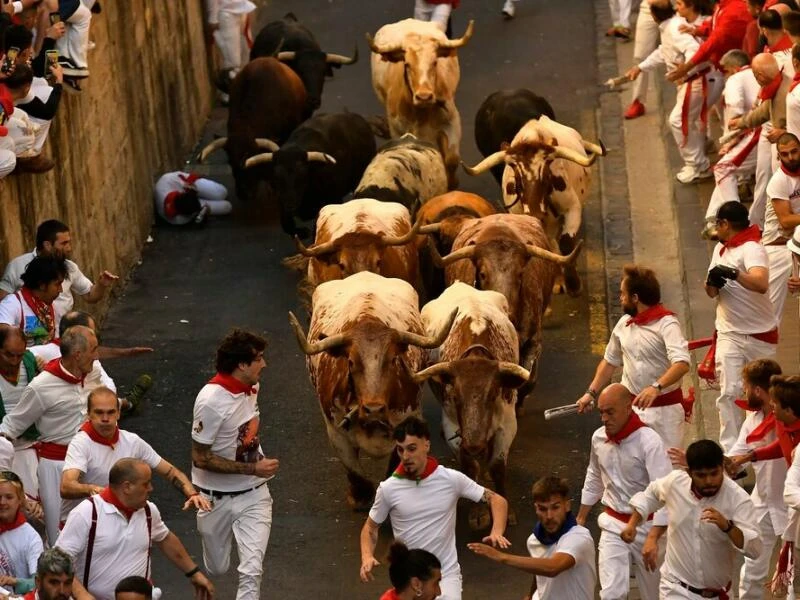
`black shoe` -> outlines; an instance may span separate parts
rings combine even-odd
[[[91,9],[90,9],[92,13],[96,14],[100,14],[102,12],[102,8],[99,1],[97,1],[92,7]]]
[[[77,66],[72,60],[65,56],[61,56],[59,59],[59,63],[62,68],[64,76],[79,79],[87,78],[89,75],[89,68]]]

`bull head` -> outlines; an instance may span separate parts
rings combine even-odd
[[[564,256],[532,244],[526,244],[525,247],[529,258],[535,257],[562,265],[574,264],[582,246],[583,241],[579,240],[574,249],[569,255]],[[438,267],[442,268],[459,260],[474,259],[479,248],[476,244],[471,244],[463,247],[443,257],[439,254],[434,245],[431,245],[431,250],[434,262]]]
[[[278,151],[279,148],[276,144],[272,151],[255,155],[249,158],[245,162],[245,168],[249,168],[260,164],[264,164],[272,162],[274,153]],[[307,162],[321,162],[335,165],[337,160],[329,154],[316,151],[310,151],[306,153]]]
[[[376,44],[372,35],[367,32],[366,37],[369,46],[372,52],[381,55],[383,59],[392,62],[398,62],[403,60],[405,55],[403,42],[391,45],[387,44],[380,46]],[[440,52],[447,52],[464,46],[471,38],[474,32],[474,20],[470,20],[463,36],[460,38],[449,40],[437,41],[437,47]]]
[[[553,160],[557,158],[565,159],[585,167],[591,166],[595,161],[598,155],[605,156],[605,148],[582,140],[582,143],[589,153],[589,156],[583,155],[579,152],[569,148],[558,146],[554,146],[548,154],[547,160]],[[462,162],[462,166],[468,174],[474,176],[479,175],[492,168],[504,164],[509,164],[513,161],[510,150],[501,150],[492,154],[485,158],[472,168]],[[590,150],[590,148],[597,150],[597,152]]]

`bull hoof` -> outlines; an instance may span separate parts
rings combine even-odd
[[[553,295],[558,295],[566,293],[567,289],[563,276],[559,275],[556,279],[553,285],[552,291]]]
[[[491,526],[491,514],[488,505],[484,503],[476,503],[471,507],[469,515],[469,525],[471,529],[475,531],[487,529]]]
[[[576,273],[571,274],[567,272],[565,278],[566,290],[569,296],[573,297],[577,297],[581,295],[582,289],[582,282],[580,278]]]

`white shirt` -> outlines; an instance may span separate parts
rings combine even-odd
[[[154,199],[156,211],[159,216],[171,224],[179,225],[183,225],[191,221],[196,217],[193,215],[176,215],[172,217],[167,217],[164,208],[165,200],[168,195],[173,192],[183,192],[193,187],[185,182],[181,177],[187,177],[191,174],[184,172],[169,172],[161,176],[156,183],[154,187]]]
[[[755,485],[750,496],[755,508],[756,518],[759,523],[768,513],[776,535],[782,535],[787,525],[788,513],[783,497],[785,480],[787,475],[787,467],[785,459],[758,461],[751,463],[755,473]],[[750,443],[746,441],[747,436],[764,421],[764,412],[760,411],[748,411],[737,440],[733,447],[726,453],[730,456],[743,455],[755,449],[769,444],[777,439],[775,430],[767,434],[763,439]]]
[[[34,578],[38,559],[44,549],[41,537],[28,522],[21,526],[0,534],[0,575],[7,575],[23,579]],[[12,586],[6,588],[11,590]]]
[[[536,558],[549,558],[558,553],[568,554],[575,559],[575,565],[571,568],[562,572],[555,577],[536,576],[537,590],[532,600],[593,600],[596,582],[595,547],[590,532],[586,528],[576,524],[564,534],[556,543],[546,547],[536,538],[535,534],[531,534],[527,541],[527,546],[530,556]]]
[[[195,401],[192,430],[192,440],[200,444],[210,445],[212,453],[232,461],[254,463],[264,457],[259,440],[260,411],[257,402],[257,392],[250,394],[245,393],[233,394],[218,384],[207,384],[200,391]],[[192,465],[192,481],[196,486],[213,491],[237,491],[250,489],[263,483],[265,479],[254,475],[214,473]]]
[[[6,324],[22,329],[28,348],[42,344],[49,334],[47,329],[28,304],[22,297],[21,293],[13,293],[8,295],[0,301],[0,323]],[[60,318],[55,310],[55,305],[53,314],[57,330],[57,323]]]
[[[609,441],[604,427],[599,427],[592,436],[590,458],[581,497],[581,504],[592,506],[602,499],[603,504],[617,512],[627,514],[631,512],[629,504],[633,495],[644,490],[653,481],[670,473],[673,469],[660,436],[651,427],[641,427],[617,444]],[[625,527],[624,523],[615,518],[611,517],[597,523],[604,529],[608,529],[618,533]],[[664,511],[660,510],[654,516],[653,524],[659,526],[667,526],[667,517]]]
[[[786,109],[787,131],[797,136],[800,136],[800,86],[797,86],[788,93],[786,97]]]
[[[94,360],[92,371],[84,378],[84,394],[88,402],[88,395],[95,389],[102,386],[106,387],[116,393],[117,389],[114,381],[105,370],[99,360]],[[60,346],[51,342],[50,343],[34,346],[29,349],[37,358],[41,358],[45,364],[57,358],[61,358],[61,353]]]
[[[722,333],[754,334],[767,332],[777,327],[777,323],[773,305],[768,294],[760,294],[746,289],[736,281],[728,280],[723,288],[719,290],[715,324],[716,330]],[[720,242],[715,246],[710,264],[709,271],[716,265],[723,265],[746,271],[754,267],[768,268],[769,264],[767,253],[762,244],[750,241],[736,247],[726,249],[724,255],[719,255],[724,246]]]
[[[24,390],[27,386],[28,382],[28,375],[23,363],[21,366],[16,387],[4,378],[0,376],[0,391],[6,414],[7,414],[17,406]],[[20,450],[30,448],[35,441],[21,438],[14,441],[11,445],[11,455],[10,460],[13,460],[13,452],[15,448]],[[8,449],[5,444],[0,441],[0,449],[1,459],[4,465],[7,457]],[[0,437],[1,440],[9,441],[6,438]]]
[[[39,441],[68,445],[81,425],[86,420],[87,408],[80,384],[72,384],[46,371],[36,376],[24,390],[17,406],[5,416],[0,424],[0,431],[13,439],[18,438],[30,425],[35,424],[40,433]]]
[[[630,506],[644,516],[666,506],[669,517],[666,556],[661,572],[662,577],[683,582],[697,588],[724,588],[730,583],[738,552],[749,558],[757,558],[762,550],[753,503],[747,493],[728,477],[723,477],[723,485],[714,497],[697,498],[691,488],[691,479],[687,471],[675,470],[666,476],[650,483],[645,491],[638,493],[631,499]],[[712,506],[738,527],[743,533],[744,542],[742,551],[735,547],[728,536],[715,524],[700,521],[703,510]]]
[[[800,177],[794,177],[784,172],[779,166],[777,170],[771,176],[766,189],[767,197],[771,200],[767,204],[765,214],[765,223],[762,235],[762,244],[766,245],[781,238],[791,239],[793,234],[793,228],[787,229],[782,229],[772,203],[773,199],[789,201],[790,205],[790,212],[796,214],[800,213]]]
[[[378,525],[390,517],[394,537],[410,548],[422,548],[434,554],[439,560],[442,566],[441,572],[443,577],[458,576],[460,572],[456,547],[455,531],[456,509],[459,498],[465,498],[477,503],[484,497],[485,488],[460,472],[439,465],[431,475],[419,481],[391,476],[379,484],[369,516]]]
[[[56,325],[65,314],[71,311],[74,305],[73,292],[80,296],[86,295],[91,291],[93,284],[81,271],[77,264],[70,260],[65,260],[68,276],[62,284],[62,291],[53,303],[56,316]],[[37,254],[36,250],[14,258],[8,264],[0,281],[0,289],[11,294],[23,286],[21,277],[27,266]]]
[[[683,64],[696,52],[700,45],[700,41],[689,33],[683,33],[679,31],[680,26],[688,24],[699,25],[705,18],[700,17],[690,24],[682,17],[676,15],[658,25],[660,32],[661,44],[637,66],[643,71],[650,71],[661,65],[666,65],[668,72]]]
[[[219,11],[225,11],[234,14],[247,14],[255,10],[256,6],[248,0],[206,0],[207,7],[208,21],[211,24],[219,23]]]
[[[627,315],[623,315],[613,329],[605,351],[604,360],[615,367],[623,367],[622,383],[632,394],[638,394],[645,388],[652,384],[669,369],[672,364],[681,362],[690,363],[688,344],[681,330],[679,322],[675,316],[670,315],[643,325],[627,324],[631,317]],[[663,389],[662,394],[670,392],[680,387],[680,381]]]
[[[92,514],[91,502],[95,502],[97,513],[97,524],[91,563],[88,590],[97,600],[114,600],[114,589],[121,579],[130,576],[145,576],[150,571],[148,563],[148,549],[150,542],[147,535],[146,513],[143,508],[136,511],[129,521],[114,506],[97,496],[83,500],[71,513],[55,545],[74,558],[76,576],[82,579],[85,567],[85,559]],[[148,502],[151,512],[151,538],[154,543],[162,542],[170,532],[162,520],[158,509],[153,503]]]
[[[727,77],[723,91],[724,107],[724,122],[726,127],[730,119],[741,116],[750,112],[755,105],[760,92],[760,87],[751,69],[748,67]]]

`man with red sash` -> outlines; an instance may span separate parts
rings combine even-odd
[[[214,181],[200,177],[197,173],[171,172],[161,176],[154,186],[154,197],[156,213],[163,219],[173,225],[183,225],[193,221],[202,222],[208,214],[215,215],[226,215],[232,211],[232,205],[227,199],[227,189],[222,185]]]
[[[722,449],[712,440],[700,440],[691,444],[686,451],[687,472],[679,469],[671,471],[668,475],[650,483],[645,490],[634,495],[630,502],[632,513],[628,524],[621,534],[622,539],[631,544],[636,539],[637,527],[649,514],[666,507],[668,519],[666,557],[661,571],[660,600],[712,598],[727,600],[737,552],[749,558],[757,558],[762,551],[753,504],[747,493],[724,474]]]
[[[400,423],[393,432],[400,464],[392,476],[381,482],[377,490],[375,500],[361,532],[360,543],[362,559],[360,573],[361,580],[365,582],[373,579],[372,569],[380,564],[374,556],[380,526],[387,518],[391,519],[394,538],[411,548],[421,548],[434,554],[441,563],[440,600],[461,600],[462,578],[456,548],[455,530],[457,502],[461,498],[487,503],[492,517],[491,533],[483,539],[484,543],[506,549],[511,543],[503,536],[506,526],[508,505],[503,497],[481,486],[460,472],[440,465],[430,455],[430,434],[427,424],[417,416],[410,416]]]
[[[747,209],[740,202],[727,202],[719,208],[716,224],[719,240],[713,251],[705,287],[706,295],[717,300],[715,325],[716,333],[715,370],[720,383],[720,394],[716,402],[720,418],[720,444],[726,452],[735,444],[743,419],[743,413],[734,403],[741,395],[741,371],[747,363],[758,358],[774,358],[777,349],[778,331],[773,305],[769,297],[769,260],[764,246],[760,243],[761,235],[758,227],[749,223]]]
[[[658,540],[666,530],[667,516],[663,510],[649,516],[647,525],[638,531],[636,540],[628,547],[619,536],[630,518],[629,503],[634,494],[642,491],[653,481],[669,474],[672,469],[662,438],[644,423],[632,409],[630,391],[621,384],[612,384],[604,389],[598,399],[598,409],[603,425],[592,434],[590,457],[581,497],[581,506],[577,516],[577,524],[584,525],[593,506],[601,499],[606,510],[597,518],[601,533],[598,549],[599,576],[601,588],[600,597],[609,600],[628,598],[632,565],[636,568],[636,578],[642,600],[658,600],[659,591],[658,554]]]
[[[24,595],[24,600],[71,600],[73,596],[74,566],[71,557],[59,548],[48,548],[40,556],[37,562],[35,581],[37,588]]]
[[[192,484],[212,506],[211,510],[201,510],[197,517],[198,529],[202,537],[205,564],[210,576],[222,575],[229,570],[232,538],[236,540],[239,567],[238,600],[259,600],[264,560],[272,524],[272,501],[267,482],[278,471],[279,461],[273,458],[265,458],[259,440],[260,413],[257,401],[259,376],[266,365],[264,358],[266,339],[236,328],[222,340],[216,355],[217,374],[199,392],[194,405],[192,433]]]
[[[763,47],[762,52],[769,53],[775,57],[778,64],[790,77],[794,76],[795,71],[791,63],[791,51],[793,44],[791,40],[784,30],[781,15],[776,9],[766,9],[759,14],[758,21],[760,32],[766,41],[766,45]]]
[[[69,516],[56,546],[73,558],[77,575],[73,583],[75,597],[89,593],[96,600],[114,600],[114,590],[120,580],[135,575],[149,579],[151,572],[151,551],[154,544],[159,547],[165,557],[184,573],[191,583],[195,600],[211,600],[215,588],[187,552],[179,538],[167,528],[156,505],[148,500],[152,487],[150,466],[138,459],[124,458],[115,463],[108,475],[109,485],[96,495],[84,500]]]
[[[97,340],[95,334],[87,327],[77,326],[69,329],[61,340],[62,359],[49,362],[43,371],[30,382],[23,392],[17,405],[5,416],[0,424],[0,434],[13,441],[19,438],[34,424],[40,434],[36,446],[39,457],[38,472],[39,492],[44,512],[47,535],[51,544],[55,542],[59,531],[61,498],[60,493],[61,473],[68,445],[85,420],[86,406],[82,394],[83,379],[92,369],[93,361],[97,359]]]
[[[622,367],[622,385],[632,394],[634,408],[642,420],[659,434],[667,448],[681,446],[686,415],[682,403],[681,379],[689,370],[690,358],[687,341],[674,314],[661,304],[660,286],[654,271],[635,265],[624,266],[620,289],[620,301],[624,314],[614,327],[604,355],[586,392],[577,402],[580,412],[590,410],[599,393],[610,381],[617,368]]]
[[[89,394],[87,406],[88,418],[69,444],[62,472],[61,485],[61,521],[65,521],[70,511],[83,499],[101,491],[108,483],[108,473],[117,460],[124,458],[135,458],[146,462],[154,472],[169,481],[186,499],[182,509],[211,510],[211,503],[199,494],[184,473],[159,456],[151,446],[136,434],[118,428],[120,411],[118,398],[112,390],[99,386]]]

